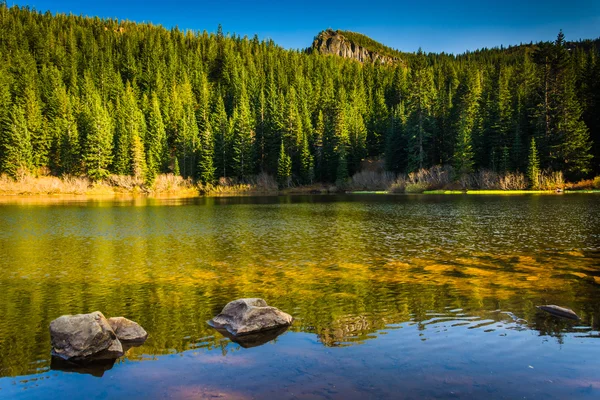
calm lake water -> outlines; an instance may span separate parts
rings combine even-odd
[[[507,196],[433,195],[371,195],[112,200],[96,201],[14,199],[0,204],[0,398],[203,398],[488,398],[600,398],[600,198],[599,194]],[[124,316],[139,322],[150,334],[148,341],[113,364],[74,371],[51,360],[48,325],[58,315],[99,311],[109,316]],[[296,317],[291,329],[261,346],[247,348],[224,337],[206,324],[228,302],[239,297],[259,297]],[[536,310],[535,305],[556,304],[571,308],[583,318],[577,322],[560,320]]]

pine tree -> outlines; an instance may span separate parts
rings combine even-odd
[[[314,132],[313,141],[315,168],[315,177],[317,181],[323,181],[326,174],[324,170],[324,161],[323,156],[324,148],[323,150],[324,142],[323,142],[325,127],[323,113],[321,110],[319,110],[316,123]]]
[[[457,140],[455,146],[454,157],[454,166],[457,174],[462,175],[467,174],[473,171],[474,154],[473,147],[473,132],[475,128],[481,90],[479,73],[475,70],[471,68],[466,73],[458,89],[457,98],[457,102],[455,106],[457,119],[455,123],[455,127],[457,131]]]
[[[252,156],[253,140],[254,133],[248,101],[244,89],[237,105],[234,110],[232,132],[232,166],[234,174],[243,181],[251,175],[254,164]]]
[[[432,70],[427,66],[424,54],[419,50],[416,60],[410,72],[410,82],[407,101],[407,111],[408,115],[405,129],[407,136],[408,152],[408,169],[412,171],[424,168],[427,160],[426,149],[428,139],[432,136],[433,128],[432,110],[434,99],[434,86]]]
[[[580,178],[590,172],[590,163],[592,159],[591,149],[592,145],[589,134],[589,130],[582,118],[582,109],[575,91],[575,78],[573,68],[569,67],[565,72],[563,87],[561,95],[561,100],[558,106],[557,125],[557,133],[561,140],[556,153],[561,161],[560,170],[566,171],[569,177]]]
[[[37,168],[49,165],[49,156],[51,144],[51,137],[48,132],[46,123],[41,110],[40,100],[33,82],[29,82],[23,94],[22,102],[22,106],[32,146],[33,166]]]
[[[346,145],[342,144],[339,148],[338,153],[338,159],[336,175],[336,185],[341,188],[345,187],[348,180],[348,169],[347,158]]]
[[[532,137],[530,147],[528,162],[528,166],[527,175],[529,179],[531,188],[534,189],[539,189],[540,181],[540,162],[538,156],[537,148],[535,138]]]
[[[388,109],[386,104],[383,90],[379,88],[375,90],[371,108],[369,128],[367,135],[367,151],[369,156],[376,156],[382,152],[388,130],[388,124],[389,118]]]
[[[160,109],[159,99],[156,93],[152,93],[149,108],[147,114],[146,150],[147,178],[148,181],[153,181],[156,175],[166,171],[166,167],[168,160],[167,156],[168,152],[167,139],[165,127]]]
[[[206,120],[200,139],[201,143],[199,151],[198,174],[199,181],[203,184],[213,184],[215,180],[214,153],[214,143],[211,126],[209,120]]]
[[[392,112],[390,131],[386,145],[385,156],[386,170],[398,173],[407,169],[407,143],[405,131],[406,118],[404,108],[404,102],[401,102]]]
[[[229,123],[225,109],[223,100],[221,96],[215,95],[212,102],[211,125],[213,129],[214,143],[214,164],[217,176],[224,178],[230,176],[231,172],[229,167],[230,163],[230,130]]]
[[[282,140],[280,148],[280,153],[278,161],[277,176],[277,180],[281,188],[282,187],[289,187],[291,183],[292,167],[292,162],[290,156],[286,153],[283,141]]]
[[[146,163],[146,158],[145,153],[144,146],[140,137],[138,133],[134,131],[131,138],[130,147],[131,169],[131,175],[137,179],[142,181],[146,180],[146,170],[147,172]]]
[[[3,157],[1,166],[1,170],[16,179],[21,174],[30,172],[33,166],[33,161],[31,140],[31,136],[25,118],[25,112],[21,106],[14,104],[9,115],[9,119],[3,123],[1,134],[2,132],[1,143]]]
[[[348,165],[349,173],[353,174],[359,171],[362,160],[367,156],[367,131],[360,108],[360,100],[355,100],[350,107],[350,111],[348,117],[348,143],[350,151],[349,150]]]
[[[304,184],[312,184],[314,177],[314,159],[310,151],[309,142],[306,133],[304,133],[302,141],[302,146],[300,156],[300,175],[301,179]]]
[[[83,117],[84,121],[85,146],[83,156],[86,172],[89,177],[94,180],[100,180],[109,176],[110,172],[109,167],[112,161],[113,137],[113,129],[111,117],[108,111],[103,105],[100,96],[96,92],[88,94],[84,108],[84,113]]]
[[[142,140],[145,136],[146,132],[146,123],[142,112],[139,108],[134,90],[128,82],[116,103],[115,146],[115,151],[113,159],[113,170],[116,174],[125,175],[130,175],[143,180],[146,176],[146,160],[145,149]]]

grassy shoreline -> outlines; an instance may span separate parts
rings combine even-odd
[[[435,185],[430,184],[412,188],[410,184],[402,184],[403,191],[390,182],[372,184],[364,179],[364,174],[358,174],[342,188],[337,186],[320,183],[279,188],[275,180],[266,174],[260,175],[248,183],[240,183],[222,179],[217,185],[202,185],[172,174],[166,174],[157,176],[151,185],[133,177],[113,175],[102,181],[94,182],[85,177],[66,176],[62,177],[25,175],[15,180],[4,175],[0,177],[0,198],[31,197],[40,198],[44,197],[53,198],[67,197],[78,198],[135,198],[139,197],[158,198],[182,198],[205,197],[298,195],[335,194],[409,194],[440,195],[458,194],[481,195],[557,194],[555,190],[491,189],[463,189],[452,187],[457,185],[443,185],[447,188],[435,189]],[[560,193],[600,193],[600,190],[580,186],[575,188],[564,185]],[[362,177],[362,181],[355,177]]]

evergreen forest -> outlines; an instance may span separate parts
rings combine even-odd
[[[561,171],[570,180],[586,179],[600,173],[600,57],[598,40],[568,42],[560,31],[554,41],[482,50],[461,54],[401,53],[399,62],[383,64],[368,63],[305,50],[287,50],[270,41],[224,33],[220,25],[216,33],[200,32],[118,20],[46,13],[0,3],[0,172],[15,178],[24,173],[61,176],[72,175],[101,180],[111,175],[130,175],[150,182],[160,174],[171,173],[206,184],[216,184],[223,177],[242,182],[262,172],[278,178],[280,185],[301,185],[316,182],[343,183],[360,170],[367,160],[379,162],[388,172],[405,173],[435,166],[451,166],[456,177],[482,170],[509,172]]]

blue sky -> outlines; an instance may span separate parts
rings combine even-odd
[[[192,0],[7,0],[8,4],[27,5],[39,11],[116,18],[158,24],[168,27],[177,26],[182,29],[216,31],[218,24],[222,24],[224,31],[252,37],[256,33],[261,39],[270,38],[285,48],[304,48],[310,45],[314,36],[320,31],[327,28],[350,30],[363,33],[389,46],[404,51],[415,51],[420,47],[427,52],[440,52],[461,53],[466,50],[547,40],[553,40],[560,29],[564,30],[567,40],[573,40],[600,37],[600,0],[582,0],[560,1],[552,0],[456,1],[383,0],[309,1],[296,2],[283,0],[210,1]]]

